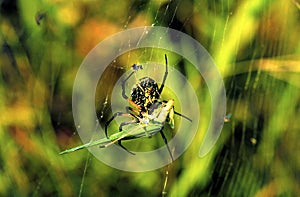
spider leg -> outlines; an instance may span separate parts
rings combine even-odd
[[[137,114],[139,114],[139,111],[138,110],[133,108],[129,106],[126,106],[126,112],[129,113],[133,112]],[[136,118],[138,119],[137,116]]]
[[[126,125],[137,123],[140,121],[136,118],[135,120],[130,121],[126,122],[122,122],[119,127],[119,132],[122,132],[122,127]],[[123,145],[122,144],[122,140],[119,140],[118,143],[119,146],[129,153],[133,155],[134,155],[136,154],[130,151]],[[132,109],[130,107],[126,107],[126,110]]]
[[[126,125],[137,123],[140,121],[137,119],[134,120],[126,122],[122,122],[119,127],[119,132],[122,132],[122,127]]]
[[[126,95],[125,90],[125,85],[126,81],[137,71],[133,71],[126,79],[122,81],[122,97],[125,99],[132,105],[138,109],[140,109],[140,106],[135,103]]]
[[[193,120],[188,117],[176,111],[175,110],[173,106],[174,111],[174,115],[175,114],[184,118],[191,122],[193,122],[191,121]],[[166,103],[169,101],[164,100],[159,103]]]
[[[174,110],[174,114],[175,114],[184,118],[191,122],[192,122],[192,120],[186,116],[177,112]]]
[[[126,79],[122,81],[122,97],[127,100],[128,100],[128,97],[125,92],[125,84],[128,79],[133,75],[135,71],[133,71]]]
[[[119,116],[123,116],[124,118],[124,116],[136,118],[137,120],[137,118],[134,114],[121,112],[118,112],[114,113],[112,117],[105,123],[105,134],[108,139],[107,130],[107,129],[109,125],[113,119]]]
[[[173,163],[174,159],[172,155],[171,151],[168,145],[167,139],[164,134],[163,131],[163,126],[160,131],[159,131],[163,139],[163,140],[167,147],[167,149],[169,153]]]
[[[128,113],[120,112],[116,112],[111,119],[108,120],[105,124],[105,134],[108,139],[107,130],[107,128],[109,124],[110,124],[113,119],[119,116],[127,116],[135,118],[134,120],[126,122],[122,122],[119,127],[119,132],[122,132],[122,127],[126,125],[137,123],[139,122],[139,119],[133,114],[128,112],[130,111],[128,110],[132,110],[132,108],[128,107],[126,107],[126,110]],[[129,153],[135,155],[134,153],[130,151],[125,147],[123,146],[121,142],[123,140],[119,140],[118,143],[118,145]]]
[[[129,153],[133,155],[134,155],[136,154],[130,151],[124,146],[121,144],[121,140],[119,140],[118,143],[119,146]]]
[[[168,70],[168,65],[167,56],[165,53],[165,59],[166,69],[162,83],[159,89],[159,94],[161,94],[163,90],[165,84],[166,78],[167,80]]]

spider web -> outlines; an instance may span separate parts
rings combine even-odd
[[[248,162],[247,158],[257,155],[265,156],[261,146],[268,146],[265,137],[269,136],[267,126],[272,127],[269,118],[265,116],[272,111],[274,104],[282,98],[277,94],[272,94],[272,88],[278,88],[291,94],[288,82],[279,80],[276,75],[266,68],[261,67],[255,59],[263,59],[267,57],[277,57],[285,54],[290,50],[280,46],[272,50],[273,42],[262,51],[255,48],[258,42],[267,42],[263,38],[254,39],[253,35],[245,35],[253,39],[253,43],[247,44],[244,38],[230,38],[228,27],[233,31],[240,32],[230,25],[229,21],[238,19],[232,19],[233,12],[240,15],[238,8],[242,10],[247,8],[229,1],[222,1],[218,3],[203,3],[209,9],[204,11],[200,8],[202,3],[188,1],[160,1],[158,2],[146,2],[139,4],[131,4],[128,16],[124,23],[123,29],[129,28],[131,23],[143,13],[144,17],[151,20],[145,20],[144,25],[159,26],[165,26],[182,31],[197,39],[212,53],[224,74],[227,89],[228,109],[229,117],[224,128],[224,134],[210,157],[199,161],[194,153],[187,152],[182,159],[189,160],[188,164],[180,164],[175,161],[168,174],[168,184],[164,190],[167,194],[183,196],[187,195],[192,196],[202,195],[206,196],[231,195],[242,195],[246,192],[250,195],[260,194],[264,188],[272,184],[272,173],[265,170],[266,164],[257,168],[255,159]],[[188,77],[200,93],[204,86],[200,75],[190,70],[185,60],[178,58],[172,64]],[[142,61],[145,56],[148,61],[158,61],[154,49],[142,49],[137,56],[134,52],[126,54],[124,66],[120,68],[128,71],[128,66],[132,65],[134,59]],[[232,42],[236,44],[234,49],[227,48],[229,50],[238,50],[248,47],[254,47],[252,51],[243,53],[238,51],[232,53],[236,56],[227,61],[228,64],[224,71],[224,58],[227,54],[219,53],[223,47],[226,51],[227,42]],[[223,24],[215,23],[206,29],[202,27],[193,27],[193,22],[198,19],[201,26],[204,20],[213,20],[209,18],[202,18],[203,12],[216,18],[223,18]],[[209,111],[210,102],[205,93],[199,95],[202,109]],[[199,145],[204,136],[200,134],[195,141]],[[273,97],[279,100],[266,104],[267,100]],[[270,69],[275,69],[279,62],[274,61]],[[207,169],[197,169],[197,166],[205,165]],[[249,5],[248,10],[255,9],[255,5]],[[203,119],[201,123],[204,125],[207,120]],[[264,10],[264,5],[260,5],[260,9]],[[248,64],[246,70],[242,64]],[[205,126],[199,131],[205,132]],[[162,174],[160,180],[166,180]],[[280,129],[276,128],[280,137]],[[147,172],[143,180],[147,179]],[[209,116],[210,111],[204,115]],[[185,184],[189,178],[188,186]],[[268,154],[272,150],[267,149]],[[264,60],[266,65],[268,60]],[[175,175],[180,172],[180,176]],[[279,191],[288,193],[289,191]],[[265,30],[263,26],[261,31]]]
[[[189,31],[190,21],[194,13],[190,13],[184,17],[184,20],[180,19],[176,17],[178,9],[182,6],[192,6],[179,1],[170,2],[164,1],[160,2],[147,2],[139,4],[131,4],[128,14],[127,20],[124,23],[123,29],[129,28],[131,23],[138,19],[142,15],[145,21],[142,22],[143,25],[150,26],[165,26],[179,30],[188,33]],[[100,80],[97,93],[101,94],[96,98],[96,105],[103,103],[104,98],[111,100],[115,98],[110,98],[112,90],[116,84],[110,80],[111,85],[109,85],[105,94],[103,94],[103,86],[107,86],[108,82],[104,79],[114,79],[112,78],[120,79],[122,75],[126,70],[130,70],[130,66],[135,63],[139,64],[142,62],[163,62],[162,54],[167,53],[167,51],[163,51],[151,48],[152,49],[146,48],[133,51],[130,51],[119,58],[113,61],[111,65],[106,70],[103,76],[103,81]],[[188,61],[177,55],[173,54],[169,59],[170,69],[176,68],[187,77],[188,72],[192,74],[190,81],[194,87],[205,100],[202,104],[207,111],[206,116],[210,117],[210,103],[207,89],[200,74],[190,65]],[[153,172],[162,174],[160,178],[161,185],[165,184],[164,186],[163,193],[167,194],[170,186],[176,182],[175,176],[178,170],[184,166],[182,166],[173,171],[166,177],[164,177],[164,171],[171,167]],[[110,110],[109,107],[112,104],[110,103],[103,108],[99,107],[100,118]],[[138,149],[149,146],[149,139],[141,140],[140,145]],[[163,94],[162,98],[172,98],[167,94]],[[154,76],[155,70],[146,74]],[[179,92],[174,92],[173,97],[181,93]],[[208,127],[204,123],[203,130]],[[124,108],[125,104],[124,103],[120,106]],[[106,121],[104,116],[103,124]],[[168,135],[169,139],[173,137],[172,136]],[[180,105],[176,107],[180,110]],[[136,81],[139,77],[135,76]],[[130,90],[130,84],[127,88]],[[138,14],[135,9],[139,10]],[[146,172],[143,176],[147,176]],[[167,133],[171,133],[169,130]],[[198,140],[200,146],[200,141]],[[125,45],[126,41],[124,41]]]
[[[99,81],[97,95],[95,104],[99,106],[98,117],[102,117],[103,119],[100,118],[100,122],[105,123],[109,117],[104,117],[103,114],[109,114],[111,104],[110,101],[115,100],[122,100],[121,96],[118,90],[116,94],[112,94],[114,88],[118,85],[116,81],[122,78],[122,76],[126,71],[130,70],[131,65],[135,64],[139,64],[147,62],[164,62],[163,54],[170,52],[151,48],[142,48],[137,50],[127,52],[112,62],[110,66],[106,70],[102,77]],[[180,7],[182,3],[181,1],[175,2],[156,1],[152,2],[136,3],[130,4],[127,19],[123,22],[123,30],[130,28],[132,23],[136,20],[140,20],[139,17],[143,17],[142,25],[149,26],[165,26],[183,31],[185,25],[189,23],[190,18],[192,14],[187,17],[181,22],[176,17],[178,7]],[[188,72],[186,68],[188,65],[190,73],[194,73],[194,79],[197,78],[197,83],[191,82],[196,90],[201,83],[204,86],[201,75],[189,64],[189,62],[176,54],[172,54],[168,59],[169,63],[169,76],[172,75],[172,69],[176,68],[178,70],[184,75]],[[168,193],[166,187],[170,187],[168,182],[174,182],[174,178],[170,179],[171,176],[174,177],[176,173],[175,169],[170,177],[168,171],[170,167],[169,167],[153,172],[156,173],[161,174],[159,180],[161,187],[157,192],[162,192],[164,195]],[[140,145],[135,146],[138,150],[144,147],[148,147],[151,143],[149,139],[140,140]],[[176,94],[180,95],[180,92],[173,92],[172,96],[170,96],[170,92],[161,94],[163,99],[170,98],[175,98]],[[152,77],[156,75],[157,69],[146,73]],[[172,131],[165,131],[169,139],[173,137]],[[125,100],[120,106],[120,111],[125,109],[126,104],[124,104]],[[132,84],[126,87],[128,90],[127,95],[129,95]],[[107,105],[100,107],[105,97]],[[140,77],[135,74],[133,78],[137,81]],[[176,105],[175,108],[180,110],[180,106]],[[150,149],[155,149],[152,144]],[[116,79],[115,83],[110,79]],[[108,87],[104,90],[102,87],[104,86]],[[122,43],[126,45],[126,40]],[[206,88],[203,92],[208,92]],[[126,144],[130,147],[130,142]],[[142,176],[147,176],[147,172]],[[155,140],[157,144],[157,141],[162,141],[163,140]],[[141,64],[145,67],[147,64]],[[174,78],[170,83],[174,82]],[[168,174],[165,178],[164,174]],[[81,186],[84,185],[83,180]],[[163,145],[161,142],[159,146]]]
[[[91,0],[69,1],[16,1],[0,0],[1,53],[0,102],[1,113],[0,136],[0,194],[6,196],[18,196],[22,195],[45,196],[53,195],[68,196],[198,196],[299,196],[299,135],[299,63],[300,56],[299,31],[299,1],[222,0],[212,1],[181,0],[137,1],[97,1]],[[82,143],[74,130],[81,125],[74,125],[72,117],[71,96],[72,84],[77,70],[84,57],[97,43],[119,31],[141,26],[162,26],[178,30],[189,35],[201,43],[213,57],[225,82],[227,98],[227,114],[221,136],[211,152],[203,158],[198,158],[198,151],[208,126],[211,113],[211,102],[209,92],[201,76],[186,59],[166,51],[147,48],[129,52],[112,61],[99,81],[95,102],[98,118],[94,123],[102,127],[111,114],[112,93],[118,81],[130,68],[133,63],[158,62],[164,64],[163,56],[167,52],[171,70],[176,69],[186,77],[198,94],[198,100],[201,111],[199,130],[191,145],[184,154],[169,166],[155,171],[139,173],[122,172],[105,165],[92,157],[88,151],[80,151],[61,157],[58,153],[60,149]],[[139,145],[132,148],[154,149],[163,145],[160,138],[154,138],[133,142]],[[167,89],[161,96],[167,99],[176,98],[177,91],[173,93]],[[172,132],[166,131],[168,139],[172,138]],[[176,107],[181,112],[181,104]],[[122,44],[126,45],[129,41],[125,40]],[[190,50],[190,46],[186,46],[185,50]],[[128,84],[128,95],[131,88]]]

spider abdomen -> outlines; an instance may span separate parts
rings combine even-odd
[[[131,96],[131,100],[136,104],[141,107],[141,111],[142,111],[146,112],[150,106],[156,102],[159,98],[160,94],[159,93],[159,89],[157,84],[154,79],[147,77],[143,77],[145,78],[141,78],[137,84],[136,83],[132,89]]]

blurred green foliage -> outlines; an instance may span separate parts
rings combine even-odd
[[[300,147],[298,141],[300,134],[299,118],[300,114],[300,38],[300,13],[298,1],[274,0],[245,0],[235,1],[231,0],[139,1],[53,0],[34,0],[30,1],[12,0],[0,0],[0,110],[0,196],[160,196],[163,189],[166,169],[169,173],[166,191],[169,196],[299,196],[300,168]],[[209,122],[209,112],[210,98],[208,92],[203,90],[204,83],[185,61],[176,60],[177,66],[188,78],[199,94],[201,110],[201,120],[198,134],[185,154],[168,167],[154,171],[141,173],[122,172],[109,167],[90,156],[86,150],[62,156],[58,154],[61,150],[81,144],[73,122],[71,100],[73,82],[78,68],[86,54],[100,41],[121,30],[144,25],[159,25],[177,29],[188,34],[200,42],[209,52],[217,63],[226,84],[228,112],[232,114],[230,121],[225,123],[221,137],[211,153],[203,158],[198,158],[198,150]],[[111,79],[117,80],[124,70],[120,65],[125,65],[129,60],[122,58],[107,76]],[[105,98],[100,96],[97,101],[101,105]],[[110,92],[114,84],[108,85],[106,91]],[[110,116],[107,110],[105,116]]]

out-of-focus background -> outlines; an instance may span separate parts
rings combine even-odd
[[[123,0],[116,1],[76,0],[33,0],[29,1],[13,0],[0,0],[0,152],[0,196],[161,196],[163,191],[169,196],[299,196],[300,170],[300,128],[299,124],[300,110],[300,0],[215,0],[174,0],[141,1]],[[82,144],[73,123],[72,108],[72,88],[77,70],[84,58],[93,47],[104,39],[122,30],[146,25],[163,26],[179,30],[198,40],[207,50],[215,61],[224,80],[227,96],[227,113],[232,115],[225,123],[221,136],[211,152],[204,158],[198,158],[198,151],[208,123],[209,107],[209,95],[200,93],[205,86],[204,82],[185,65],[186,61],[173,62],[187,77],[199,93],[201,112],[201,119],[198,134],[186,152],[170,166],[153,171],[140,173],[123,172],[107,166],[88,154],[87,149],[66,155],[59,155],[59,151]],[[99,84],[100,95],[94,104],[104,106],[105,98],[109,98],[114,83]],[[105,74],[111,81],[116,81],[129,67],[117,63]],[[111,116],[110,110],[102,108],[100,112],[103,116],[101,124]],[[123,57],[123,63],[129,62]]]

